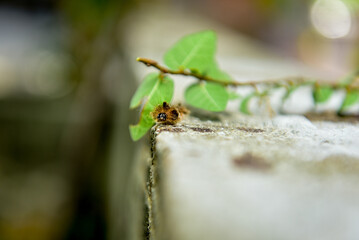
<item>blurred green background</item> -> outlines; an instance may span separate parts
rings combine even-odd
[[[31,239],[136,239],[130,231],[134,212],[129,207],[137,194],[131,195],[131,179],[135,173],[134,161],[135,145],[130,139],[127,125],[136,121],[134,112],[128,112],[129,101],[137,85],[128,65],[135,60],[127,57],[123,34],[126,27],[123,20],[129,15],[136,15],[136,10],[144,5],[159,5],[184,12],[189,10],[261,42],[282,55],[296,58],[308,65],[326,73],[334,78],[339,78],[357,69],[359,65],[359,3],[355,0],[164,0],[150,1],[136,0],[4,0],[0,2],[0,240]]]

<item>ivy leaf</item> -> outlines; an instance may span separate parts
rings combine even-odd
[[[296,85],[292,85],[290,86],[289,86],[286,92],[282,98],[282,100],[283,102],[288,99],[293,92],[299,88],[300,87]]]
[[[215,62],[209,69],[206,75],[214,79],[224,82],[230,82],[232,80],[230,76],[226,73],[218,68],[217,64]]]
[[[228,100],[228,93],[225,88],[221,85],[214,83],[195,83],[190,86],[186,89],[185,96],[187,103],[195,107],[207,110],[216,112],[225,110]]]
[[[344,110],[349,107],[353,105],[358,102],[359,102],[359,91],[357,90],[355,91],[351,91],[347,92],[346,96],[344,100],[340,109],[340,111]]]
[[[327,101],[331,96],[333,92],[333,89],[329,86],[319,86],[314,89],[313,96],[315,103],[322,103]]]
[[[197,33],[186,36],[178,41],[172,48],[167,51],[164,57],[164,61],[166,65],[170,68],[174,70],[181,69],[193,69],[201,72],[202,73],[208,71],[213,64],[216,45],[216,34],[212,31],[204,31]]]
[[[136,141],[143,137],[147,132],[155,123],[153,119],[151,118],[149,109],[144,109],[141,114],[142,115],[138,124],[136,125],[130,125],[129,130],[130,130],[130,134],[133,141]]]
[[[228,91],[228,99],[230,100],[234,100],[240,98],[241,96],[237,93],[233,91]]]
[[[135,141],[139,140],[155,123],[150,114],[156,107],[164,102],[171,102],[173,96],[174,88],[174,84],[172,79],[168,77],[164,77],[157,73],[156,80],[155,84],[151,90],[148,94],[147,102],[145,104],[142,110],[139,123],[136,125],[131,125],[130,130],[131,138]]]
[[[249,105],[250,101],[256,94],[252,93],[254,94],[251,94],[245,97],[242,101],[240,105],[240,109],[239,107],[240,112],[244,113],[245,114],[250,115],[252,114],[249,109]]]
[[[132,109],[138,107],[141,103],[142,99],[150,94],[151,90],[153,89],[156,84],[158,80],[158,74],[156,73],[151,73],[146,76],[141,84],[137,89],[131,100],[130,105],[130,109]]]
[[[359,69],[358,69],[352,73],[341,80],[338,85],[341,87],[346,87],[353,83],[354,82],[355,82],[359,75]]]

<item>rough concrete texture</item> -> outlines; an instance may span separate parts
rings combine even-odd
[[[359,124],[355,123],[311,122],[303,116],[278,116],[273,118],[249,117],[233,114],[220,116],[216,121],[204,121],[191,117],[175,126],[157,126],[152,129],[153,153],[153,164],[151,168],[150,193],[152,204],[150,224],[153,239],[185,240],[190,239],[267,239],[284,240],[295,239],[355,240],[359,239]]]

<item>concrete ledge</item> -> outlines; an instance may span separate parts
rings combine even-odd
[[[302,116],[279,116],[272,119],[257,117],[247,117],[236,114],[224,115],[219,115],[218,121],[201,121],[195,118],[190,118],[176,126],[157,126],[152,129],[152,161],[150,169],[148,194],[150,199],[149,234],[152,239],[299,239],[341,239],[350,240],[359,239],[359,142],[359,124],[353,123],[311,122]]]

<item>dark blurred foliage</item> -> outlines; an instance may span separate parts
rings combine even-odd
[[[28,11],[34,12],[43,10],[46,11],[52,10],[56,9],[56,7],[58,0],[1,0],[0,3],[3,6],[13,7],[22,9]]]
[[[45,42],[50,42],[53,47],[44,48],[33,41],[32,31],[23,35],[31,42],[27,50],[19,54],[26,57],[24,65],[29,65],[34,56],[48,54],[58,60],[54,64],[63,64],[62,55],[66,56],[67,63],[62,70],[67,72],[67,79],[62,79],[64,85],[71,87],[61,94],[39,94],[35,91],[27,93],[27,84],[15,91],[7,93],[0,101],[0,149],[1,167],[0,176],[3,186],[0,196],[0,239],[107,239],[106,209],[107,195],[106,174],[108,146],[110,142],[116,104],[104,90],[103,77],[113,59],[122,58],[121,47],[117,29],[119,20],[129,9],[131,1],[98,0],[78,1],[69,0],[57,1],[35,1],[2,1],[0,6],[8,16],[20,16],[15,22],[33,21],[43,32]],[[45,71],[49,77],[57,72],[46,72],[46,64],[52,59],[44,58],[45,65],[33,65],[40,70],[31,69],[36,81],[39,74]],[[54,39],[59,44],[52,44],[51,31],[60,32],[60,39]],[[6,64],[14,62],[9,54],[4,60]],[[114,75],[112,80],[117,82],[120,76]],[[28,30],[19,26],[17,32]],[[48,206],[40,205],[43,200]],[[54,190],[60,197],[53,195]],[[36,52],[29,56],[27,52]],[[20,73],[22,67],[16,67]],[[21,207],[26,201],[27,207]],[[128,106],[128,102],[124,101],[124,105]],[[5,42],[11,47],[11,42]],[[38,47],[34,49],[31,44]]]
[[[65,137],[71,143],[65,152],[67,160],[75,163],[73,177],[74,181],[73,194],[75,206],[72,221],[65,239],[107,239],[106,216],[106,184],[105,179],[106,156],[113,127],[112,122],[114,118],[114,103],[110,101],[103,90],[103,85],[102,81],[104,73],[114,57],[122,58],[122,50],[120,46],[120,37],[117,30],[119,21],[128,10],[132,1],[124,0],[83,0],[77,1],[65,0],[60,2],[59,6],[70,32],[69,52],[77,65],[72,74],[75,81],[79,83],[71,111],[73,120],[81,116],[87,117],[82,124],[70,126]],[[124,161],[121,157],[118,161]]]

